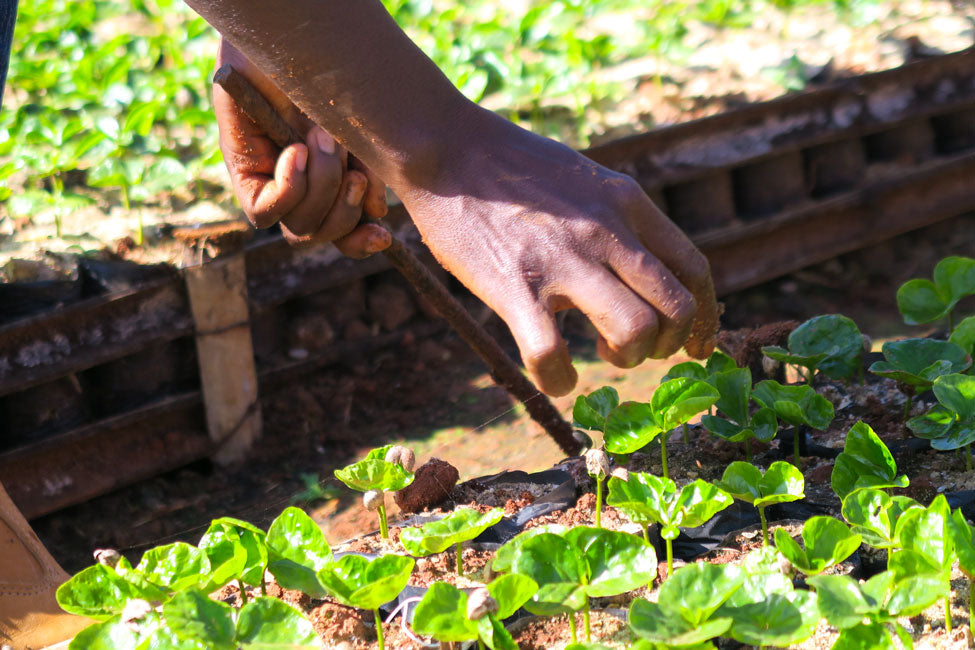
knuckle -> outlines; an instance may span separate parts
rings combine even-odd
[[[670,316],[671,320],[679,327],[689,326],[697,312],[697,302],[691,294],[685,291],[685,295],[676,301],[672,309]]]

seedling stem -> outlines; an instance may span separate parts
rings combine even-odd
[[[588,597],[587,597],[585,606],[583,611],[584,629],[586,641],[587,643],[591,641],[590,620],[590,608],[588,600]]]
[[[241,603],[242,605],[246,604],[248,600],[246,592],[244,585],[242,581],[238,579],[237,581],[241,599]]]
[[[375,624],[377,636],[377,645],[379,650],[384,650],[384,639],[382,627],[382,621],[379,610],[378,608],[373,610],[374,614]]]
[[[767,547],[769,543],[768,531],[768,527],[766,518],[765,513],[765,506],[758,506],[758,510],[761,522],[763,541],[763,547]]]
[[[389,535],[386,514],[386,509],[384,504],[379,506],[378,511],[379,520],[381,537],[384,539],[389,539]]]
[[[456,572],[458,576],[463,576],[462,565],[462,542],[458,542],[456,545],[455,559],[456,567]]]
[[[673,557],[672,540],[666,538],[665,543],[666,550],[667,572],[668,578],[673,572]]]
[[[601,528],[601,517],[602,495],[602,478],[596,475],[596,493],[595,516],[595,528]]]
[[[950,595],[944,598],[944,604],[945,626],[946,631],[949,636],[952,632],[951,603],[951,599]]]
[[[661,450],[661,456],[662,474],[664,478],[669,478],[668,467],[667,462],[666,439],[666,435],[662,435],[660,438]]]
[[[571,641],[573,644],[577,643],[577,632],[576,625],[575,616],[574,612],[570,612],[568,615],[569,628],[570,628]]]
[[[975,622],[975,580],[969,578],[969,602],[970,626],[973,620]]]
[[[684,445],[690,445],[689,433],[689,429],[686,422],[682,424],[683,439]]]
[[[479,638],[477,642],[478,642],[478,649],[481,650],[485,650],[485,647],[483,643]]]
[[[910,418],[911,406],[912,408],[913,395],[909,393],[906,400],[905,404],[904,417],[905,422]]]

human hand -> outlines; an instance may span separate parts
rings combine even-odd
[[[331,241],[345,256],[361,258],[385,249],[391,242],[389,231],[375,224],[359,224],[363,212],[378,219],[386,215],[387,209],[384,183],[362,163],[352,156],[328,133],[315,125],[261,72],[228,42],[221,40],[216,67],[229,63],[249,80],[269,102],[298,132],[307,134],[306,141],[280,149],[244,112],[224,89],[217,85],[213,85],[214,107],[220,134],[220,144],[236,194],[247,216],[256,227],[266,228],[280,221],[285,237],[293,244]]]
[[[574,306],[586,314],[601,335],[596,349],[604,360],[628,369],[648,358],[665,358],[683,346],[692,357],[704,359],[713,351],[719,314],[707,260],[690,241],[650,200],[633,179],[604,168],[557,142],[537,136],[484,112],[478,123],[465,122],[466,133],[475,134],[450,144],[456,153],[439,155],[428,173],[414,169],[410,175],[417,183],[395,188],[437,259],[506,321],[519,347],[525,365],[542,392],[560,396],[572,391],[578,379],[553,314]]]

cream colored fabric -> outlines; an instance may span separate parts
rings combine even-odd
[[[70,638],[93,621],[63,612],[55,601],[55,591],[68,577],[44,547],[0,484],[0,645],[10,645],[16,650],[37,650]]]

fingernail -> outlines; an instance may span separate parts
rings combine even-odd
[[[391,244],[391,234],[384,230],[383,232],[374,234],[369,237],[366,246],[367,253],[375,253],[384,250]]]
[[[347,190],[346,199],[347,204],[352,207],[358,206],[362,200],[366,188],[364,184],[356,182],[357,183],[350,183]]]
[[[298,147],[296,150],[296,166],[299,172],[303,172],[306,170],[307,164],[308,151],[306,147]]]
[[[336,144],[334,138],[327,132],[320,128],[316,127],[315,138],[319,149],[324,153],[330,155],[334,155]]]

